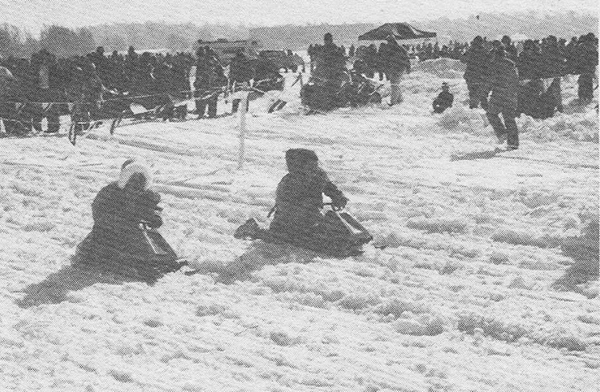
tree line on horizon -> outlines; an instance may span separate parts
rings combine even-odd
[[[80,28],[75,30],[60,26],[54,25],[44,27],[40,33],[40,38],[35,38],[29,33],[9,24],[4,24],[0,26],[0,57],[28,57],[33,53],[41,49],[45,49],[59,57],[68,57],[85,54],[95,47],[96,42],[91,31],[86,28]]]
[[[198,39],[209,41],[221,38],[258,40],[264,49],[280,49],[305,50],[310,44],[321,43],[326,32],[332,33],[337,44],[349,46],[357,43],[357,36],[379,25],[372,23],[288,25],[268,27],[250,27],[239,25],[196,24],[192,23],[172,24],[161,22],[147,22],[143,23],[119,23],[98,25],[75,29],[54,25],[44,27],[37,39],[28,32],[8,24],[0,25],[0,56],[28,57],[32,53],[44,48],[60,57],[67,57],[88,53],[94,50],[96,46],[104,46],[107,52],[115,50],[124,52],[130,45],[138,50],[155,49],[166,49],[174,51],[191,51]],[[491,40],[503,35],[511,35],[519,33],[531,38],[538,38],[550,35],[565,38],[598,31],[598,16],[572,12],[544,15],[528,12],[508,14],[486,14],[472,15],[463,19],[440,18],[426,21],[407,21],[414,26],[422,30],[436,32],[441,42],[452,40],[460,42],[469,42],[477,35],[486,36]],[[403,22],[403,20],[391,20],[388,22]]]

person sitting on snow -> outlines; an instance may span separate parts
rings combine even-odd
[[[276,205],[272,210],[275,214],[268,230],[260,228],[256,220],[251,218],[238,228],[234,234],[235,238],[261,239],[267,242],[285,242],[303,248],[339,257],[355,256],[362,253],[362,246],[374,239],[363,226],[347,213],[338,211],[345,207],[349,199],[332,183],[323,169],[319,167],[317,156],[314,151],[305,149],[291,149],[286,152],[286,162],[289,171],[278,184],[276,194]],[[330,198],[333,211],[321,212],[323,205],[323,193]]]
[[[161,226],[163,222],[159,212],[160,195],[154,191],[150,189],[152,179],[149,169],[144,162],[138,159],[128,159],[123,163],[118,181],[113,182],[101,189],[92,204],[94,227],[101,231],[109,231],[115,233],[138,227],[140,223],[145,222],[149,227],[156,228]]]
[[[339,209],[345,208],[348,200],[340,190],[332,183],[323,169],[319,167],[318,158],[315,152],[311,150],[298,148],[286,151],[286,161],[288,172],[278,184],[276,192],[276,204],[269,216],[274,212],[274,217],[270,225],[269,233],[278,237],[291,238],[305,237],[311,235],[323,221],[324,217],[321,211],[323,204],[323,194],[331,198],[333,207]],[[259,229],[255,219],[250,219],[236,231],[235,238],[249,237],[260,238],[265,230]]]
[[[323,217],[321,210],[323,206],[323,194],[331,198],[333,207],[341,209],[345,207],[348,200],[340,190],[332,183],[324,170],[319,167],[318,157],[314,151],[306,149],[291,149],[286,152],[286,161],[288,172],[278,184],[276,194],[276,203],[274,209],[274,217],[270,226],[271,231],[290,236],[303,235],[311,232],[322,221]]]
[[[447,108],[452,107],[454,95],[449,92],[449,87],[447,82],[443,82],[442,87],[442,92],[434,100],[432,105],[433,107],[434,113],[443,113]]]
[[[78,247],[79,261],[85,264],[104,264],[119,265],[133,261],[173,263],[176,259],[176,255],[159,233],[152,230],[161,227],[163,223],[161,215],[162,208],[158,206],[161,198],[158,193],[150,189],[152,182],[152,177],[148,166],[141,159],[128,159],[122,165],[119,179],[103,187],[96,196],[92,204],[93,227],[91,232]]]

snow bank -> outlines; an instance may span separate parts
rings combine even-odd
[[[457,60],[446,58],[438,58],[440,59],[427,60],[419,62],[412,68],[412,70],[431,74],[443,79],[455,79],[462,78],[467,65]]]
[[[531,135],[537,141],[556,141],[564,138],[576,141],[598,143],[599,138],[598,133],[599,128],[598,123],[598,116],[592,109],[583,113],[566,114],[562,113],[556,113],[555,116],[544,120],[536,120],[523,114],[518,123],[520,132]]]
[[[483,112],[478,110],[471,110],[459,104],[457,104],[443,112],[438,121],[439,126],[445,129],[457,131],[466,131],[473,132],[480,135],[489,124]],[[486,133],[490,131],[487,129]]]

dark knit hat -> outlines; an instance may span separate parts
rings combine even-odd
[[[312,150],[300,148],[286,150],[286,155],[285,155],[287,167],[291,171],[302,168],[307,162],[314,161],[318,162],[318,158],[315,152]]]

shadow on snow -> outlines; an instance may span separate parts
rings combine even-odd
[[[238,281],[244,281],[252,279],[252,273],[263,268],[264,266],[291,263],[308,263],[313,261],[319,254],[315,252],[303,249],[286,244],[274,244],[261,241],[255,241],[246,252],[230,263],[226,264],[219,264],[205,263],[195,270],[187,272],[186,275],[191,275],[199,273],[204,274],[214,274],[216,282],[227,284],[232,284]]]
[[[109,273],[96,268],[81,266],[68,265],[46,277],[43,281],[29,285],[22,291],[26,294],[24,298],[15,301],[18,306],[22,308],[26,308],[46,304],[58,304],[65,301],[78,302],[75,298],[70,296],[71,292],[79,291],[98,283],[112,284],[117,285],[125,282],[144,281],[143,279],[118,275],[113,273]],[[146,281],[146,283],[153,283]]]
[[[586,236],[567,239],[561,246],[562,253],[566,256],[570,257],[574,262],[565,272],[562,276],[553,283],[553,287],[558,290],[563,290],[572,291],[583,295],[589,298],[595,297],[598,293],[588,292],[581,287],[592,281],[599,280],[600,258],[598,244],[598,225],[596,224],[588,228]]]
[[[453,161],[468,160],[487,159],[491,159],[497,156],[500,153],[505,151],[497,148],[493,150],[488,150],[471,152],[459,154],[453,154],[450,160]]]

